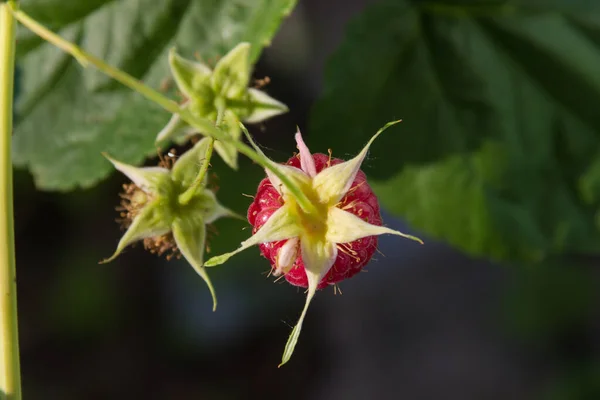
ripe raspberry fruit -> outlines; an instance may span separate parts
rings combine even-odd
[[[330,270],[321,280],[318,285],[319,290],[356,275],[371,259],[377,248],[377,237],[373,235],[364,237],[351,242],[337,245],[338,250],[337,257]],[[335,206],[352,214],[373,225],[382,226],[378,201],[367,182],[365,174],[359,170],[346,195]],[[301,254],[298,250],[299,243],[295,242],[288,245],[292,250],[283,246],[292,239],[278,241],[259,244],[262,255],[269,260],[273,269],[273,274],[277,276],[284,272],[277,268],[277,259],[282,251],[289,251],[297,255],[292,267],[284,275],[285,279],[292,285],[308,288],[308,280]],[[283,198],[273,186],[269,179],[265,178],[260,183],[255,198],[248,210],[248,219],[253,228],[253,234],[257,232],[268,220],[274,212],[284,204]],[[343,160],[320,153],[312,154],[317,174],[326,168],[343,163]],[[286,164],[301,169],[300,153],[288,160]]]
[[[371,258],[377,246],[376,236],[382,234],[393,234],[423,243],[420,239],[382,226],[377,200],[366,181],[366,177],[360,168],[372,141],[395,121],[381,128],[358,155],[349,161],[333,159],[323,154],[311,154],[299,132],[295,135],[299,154],[284,164],[277,164],[268,159],[254,143],[246,132],[257,153],[265,160],[267,178],[260,183],[256,196],[248,211],[247,218],[253,226],[253,236],[243,242],[237,250],[211,258],[204,266],[215,266],[225,262],[234,255],[253,245],[259,245],[262,253],[269,260],[276,275],[284,274],[290,284],[308,288],[304,309],[287,342],[280,366],[289,360],[295,348],[309,304],[318,289],[350,277],[358,273]]]

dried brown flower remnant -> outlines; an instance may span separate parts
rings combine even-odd
[[[169,261],[174,258],[179,259],[181,258],[181,254],[178,248],[175,240],[172,233],[168,233],[160,236],[145,238],[143,241],[144,248],[153,254],[160,256],[166,255],[165,257],[167,261]]]
[[[119,193],[119,197],[121,198],[120,205],[115,208],[119,213],[119,217],[115,221],[120,224],[122,229],[128,229],[133,220],[148,202],[150,200],[149,195],[133,183],[122,184],[123,192]]]

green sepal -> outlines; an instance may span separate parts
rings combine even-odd
[[[100,262],[104,264],[115,259],[126,247],[135,242],[144,238],[164,235],[171,230],[171,223],[172,217],[163,206],[163,200],[160,198],[156,198],[143,207],[139,214],[134,218],[131,224],[119,242],[115,253],[107,259]]]
[[[283,103],[273,98],[266,93],[260,90],[249,87],[243,99],[232,103],[232,107],[241,120],[247,123],[257,123],[289,111],[288,107]]]
[[[120,162],[112,158],[107,153],[101,153],[107,160],[111,162],[116,169],[128,177],[134,184],[147,193],[157,193],[161,191],[166,183],[169,179],[169,170],[159,167],[149,167],[141,168]]]
[[[215,150],[227,165],[231,167],[232,169],[237,170],[238,166],[238,152],[235,146],[231,143],[220,141],[215,141]],[[226,109],[223,121],[219,128],[230,137],[233,141],[239,141],[241,136],[241,130],[238,119],[232,111]]]
[[[300,227],[297,223],[297,218],[295,214],[290,211],[290,207],[284,205],[274,212],[267,222],[252,236],[243,242],[239,248],[231,252],[212,257],[205,264],[206,267],[212,267],[220,265],[226,262],[229,258],[254,245],[261,243],[284,240],[299,236],[302,231]]]
[[[184,121],[178,114],[174,114],[165,126],[158,134],[155,140],[155,143],[159,143],[169,141],[173,141],[181,144],[182,140],[186,140],[191,135],[197,132],[197,130]],[[190,105],[189,101],[179,107],[182,109],[189,109]]]
[[[338,251],[335,243],[308,237],[301,237],[301,252],[308,281],[308,289],[304,307],[300,317],[296,325],[293,329],[288,339],[282,356],[282,360],[278,367],[280,367],[289,361],[293,353],[301,332],[304,319],[310,304],[316,292],[319,283],[332,267],[337,257]]]
[[[180,156],[173,166],[171,173],[171,176],[174,181],[178,182],[181,187],[184,188],[190,187],[194,182],[200,169],[208,148],[210,144],[211,138],[205,137],[199,141],[190,149]],[[205,187],[207,180],[207,175],[205,175],[201,187],[198,189]]]
[[[288,362],[293,354],[301,332],[304,319],[307,313],[308,308],[316,291],[313,290],[308,293],[303,310],[299,319],[297,323],[292,330],[289,336],[284,349],[281,362],[278,366],[279,368]]]
[[[231,99],[236,99],[244,94],[247,88],[250,78],[250,70],[251,66],[249,57],[250,51],[250,44],[246,42],[242,42],[235,47],[218,62],[211,77],[212,87],[216,95]]]
[[[197,215],[186,215],[185,218],[176,218],[173,223],[172,228],[173,236],[180,252],[207,284],[213,300],[213,311],[216,311],[217,302],[215,290],[203,265],[203,259],[206,237],[206,229],[204,221]]]
[[[211,73],[211,69],[203,63],[192,61],[184,58],[177,54],[175,48],[171,48],[169,55],[169,63],[171,72],[176,83],[180,91],[188,98],[192,98],[203,95],[206,90],[210,90]]]
[[[225,207],[219,203],[215,194],[209,190],[205,190],[199,195],[206,206],[205,210],[203,211],[203,215],[206,224],[210,224],[220,218],[224,217],[228,217],[237,219],[245,221],[247,219],[245,217]]]

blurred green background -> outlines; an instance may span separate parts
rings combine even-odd
[[[342,297],[329,290],[319,293],[310,309],[297,350],[288,366],[276,369],[283,347],[303,304],[303,292],[266,276],[269,266],[255,248],[210,271],[219,299],[218,311],[213,314],[208,290],[188,264],[156,258],[136,246],[108,265],[97,262],[112,253],[121,233],[114,219],[123,177],[115,174],[91,187],[110,170],[93,147],[76,154],[73,147],[106,137],[133,162],[143,158],[131,137],[122,139],[122,116],[93,112],[113,102],[116,86],[95,74],[77,75],[73,66],[53,52],[56,63],[43,63],[45,47],[24,58],[17,75],[18,100],[15,160],[34,173],[18,168],[15,181],[15,201],[20,327],[24,394],[30,399],[271,399],[499,399],[583,400],[600,398],[600,250],[597,213],[600,197],[600,1],[547,1],[444,0],[434,1],[306,0],[297,5],[258,60],[254,77],[271,77],[268,93],[290,106],[291,112],[250,129],[270,156],[282,162],[293,153],[295,125],[299,125],[311,150],[346,158],[356,153],[380,125],[397,117],[405,120],[376,142],[364,166],[383,204],[386,225],[422,236],[426,246],[390,237],[380,238],[380,253],[363,274],[341,284]],[[263,172],[245,159],[236,174],[214,160],[221,202],[243,213]],[[79,30],[74,21],[56,21],[55,27],[88,47],[102,42],[102,28],[119,19],[118,9],[150,4],[142,1],[114,0],[108,17],[99,9],[86,16],[98,29]],[[210,8],[210,22],[271,2],[159,1],[147,13],[161,16],[162,7],[173,6],[162,27],[194,6]],[[218,221],[218,234],[210,238],[211,255],[229,250],[251,233],[241,222]],[[187,24],[188,51],[226,33]],[[132,57],[118,58],[106,47],[107,59],[157,84],[164,73],[137,69]],[[168,115],[150,110],[152,118],[136,127],[150,154],[156,131],[145,128],[162,124]],[[144,43],[132,45],[138,61],[160,59],[161,50]],[[35,86],[46,76],[68,106]],[[128,43],[127,29],[110,30],[114,47]],[[50,21],[56,8],[50,7],[36,17]],[[19,42],[28,51],[37,46],[32,38]],[[64,180],[70,170],[82,170],[70,180]],[[77,106],[85,98],[85,113]],[[31,0],[22,5],[40,6]]]

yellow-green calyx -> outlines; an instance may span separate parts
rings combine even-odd
[[[102,262],[108,262],[114,259],[129,245],[143,239],[146,247],[160,254],[166,251],[175,251],[183,256],[206,282],[213,298],[213,309],[216,308],[216,297],[213,286],[203,265],[203,259],[206,237],[206,226],[221,217],[238,217],[236,214],[219,204],[213,192],[206,189],[206,178],[198,185],[196,181],[200,165],[198,161],[206,152],[211,140],[210,138],[204,138],[177,160],[170,169],[163,167],[154,167],[140,168],[119,162],[105,155],[112,164],[132,181],[133,185],[126,185],[124,197],[128,202],[124,209],[122,216],[127,221],[126,226],[127,230],[119,242],[115,254]],[[191,187],[197,187],[183,204],[179,196]]]
[[[305,236],[320,240],[324,240],[327,232],[328,220],[328,215],[329,205],[315,201],[317,198],[312,187],[308,187],[303,190],[306,195],[311,201],[315,208],[309,212],[302,209],[293,197],[288,196],[287,206],[289,214],[295,219],[302,230],[304,235]]]
[[[181,107],[188,110],[195,116],[210,120],[237,142],[241,136],[239,122],[256,123],[288,111],[284,104],[272,98],[262,91],[248,86],[250,79],[251,66],[249,57],[250,51],[250,43],[240,43],[221,59],[212,70],[205,64],[183,58],[172,49],[169,55],[170,69],[178,88],[187,99]],[[187,137],[198,132],[175,114],[157,137],[156,142],[171,140],[179,142],[185,141]],[[233,168],[237,168],[237,151],[231,143],[216,141],[215,150],[227,164]]]

